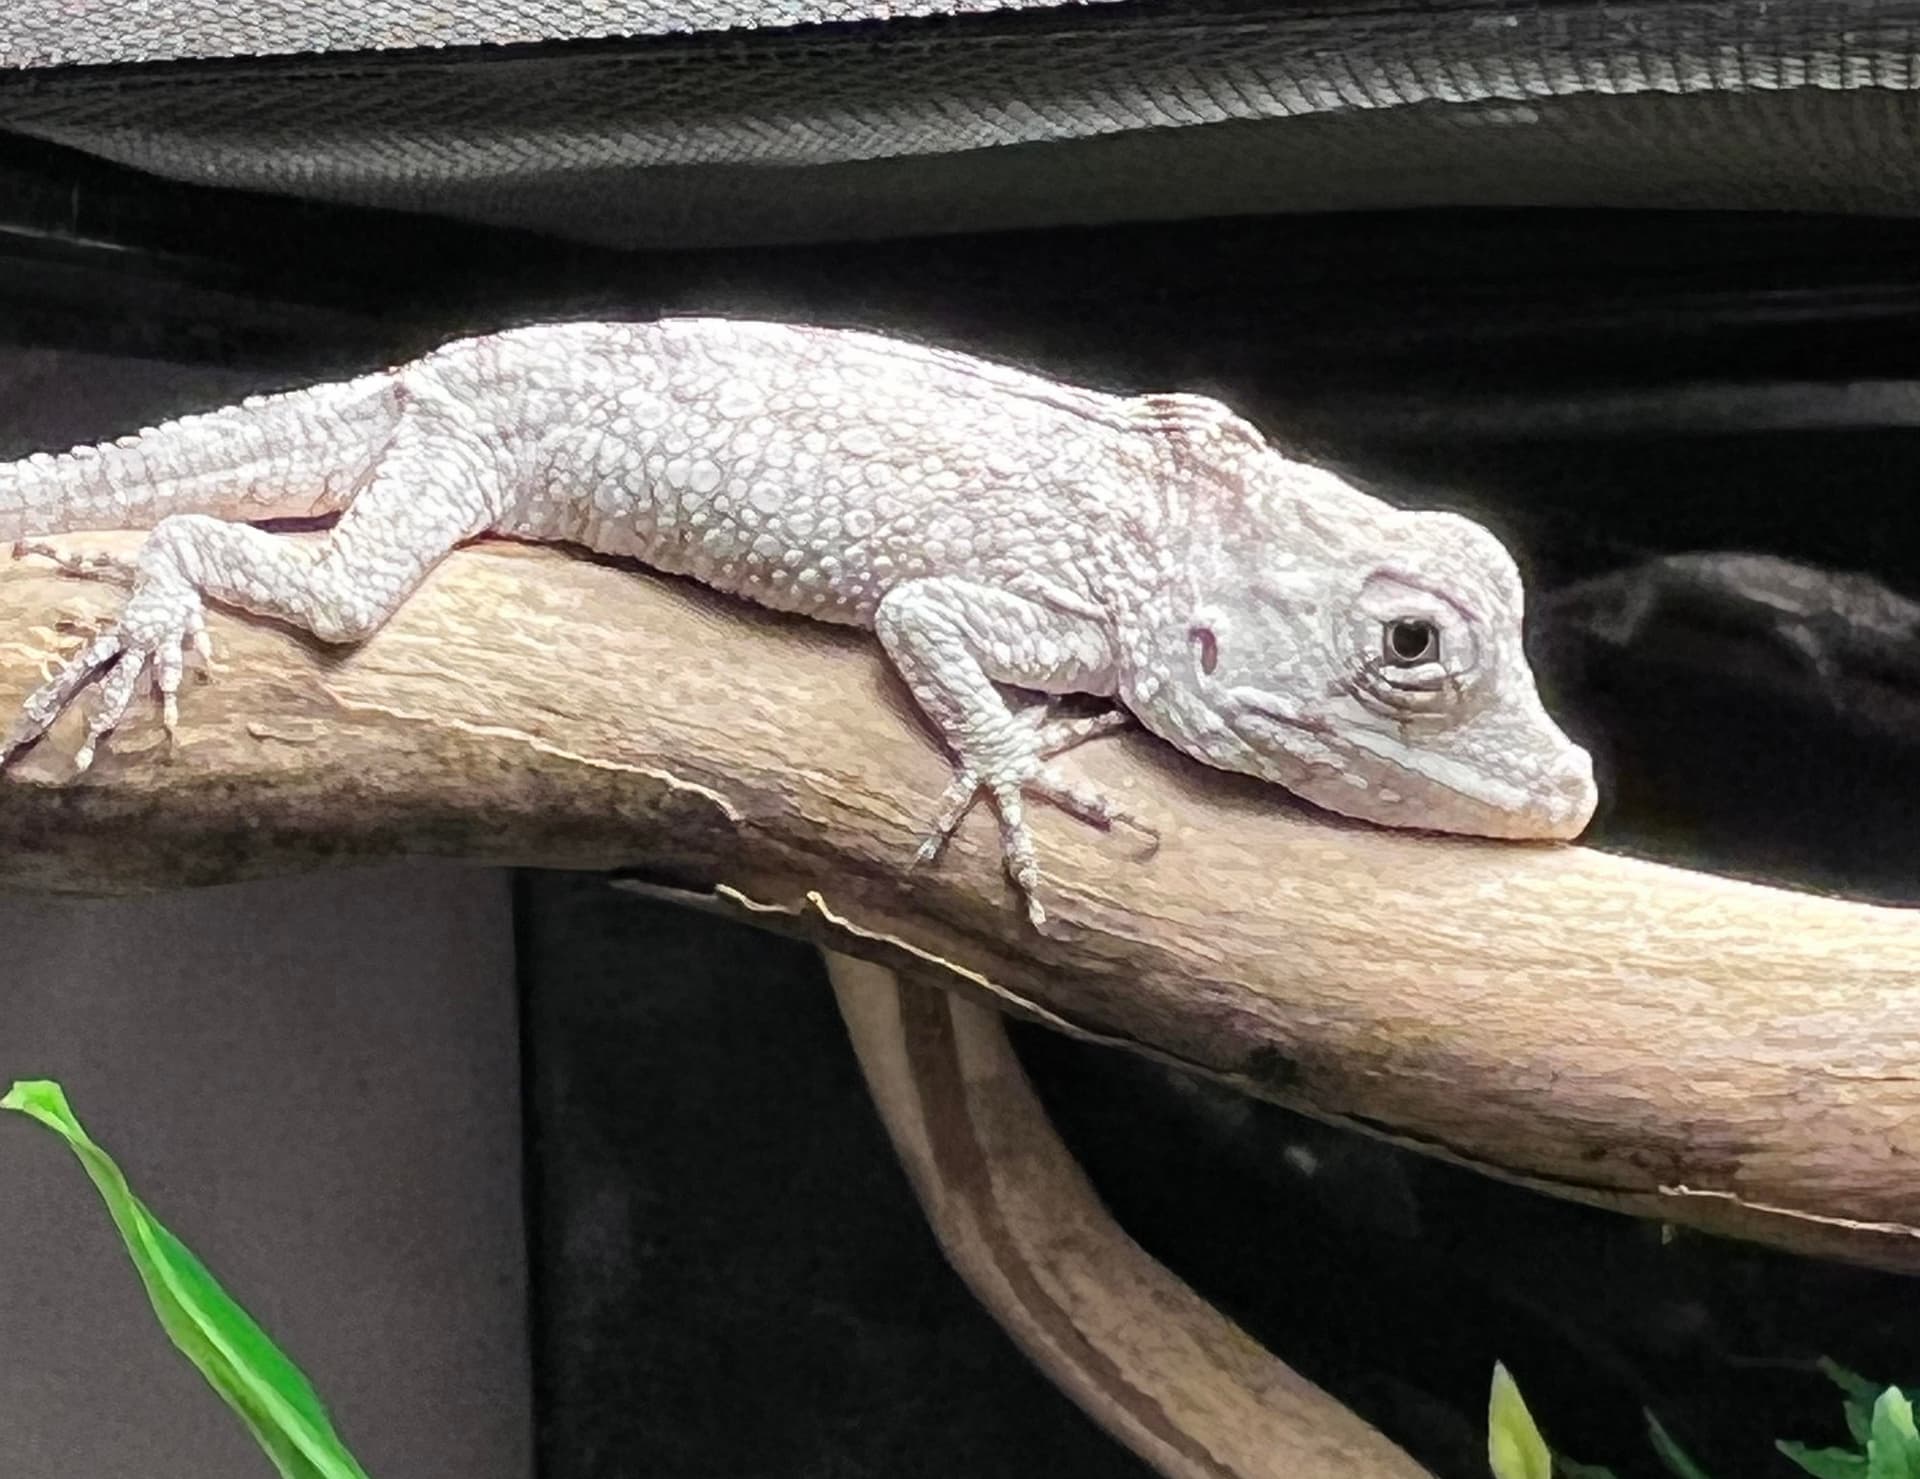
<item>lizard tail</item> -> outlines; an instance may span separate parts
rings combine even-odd
[[[9,541],[78,530],[146,529],[171,514],[198,513],[243,520],[322,515],[340,510],[350,500],[390,437],[400,414],[401,396],[395,376],[380,373],[301,390],[254,397],[233,406],[176,419],[120,439],[0,464],[0,540]]]

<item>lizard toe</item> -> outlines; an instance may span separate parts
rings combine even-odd
[[[1090,715],[1049,718],[1035,728],[1035,754],[1042,759],[1051,758],[1091,740],[1130,726],[1133,718],[1125,710],[1114,708]]]
[[[91,685],[98,687],[83,739],[74,757],[76,771],[85,772],[96,759],[100,746],[120,727],[138,697],[147,692],[158,697],[163,725],[170,739],[178,721],[177,696],[189,651],[197,654],[205,643],[204,614],[196,591],[172,586],[137,590],[115,625],[92,639],[27,697],[0,750],[1,765],[44,735]]]
[[[961,768],[954,775],[940,801],[909,867],[918,867],[932,863],[941,853],[980,795],[982,785],[976,773],[970,768]]]
[[[35,556],[46,559],[68,574],[85,578],[106,579],[129,585],[138,579],[138,568],[135,561],[122,556],[96,551],[73,554],[44,541],[19,540],[13,544],[12,553],[15,559]]]
[[[116,628],[95,636],[79,652],[55,668],[51,675],[26,697],[0,751],[0,764],[4,764],[44,735],[66,710],[81,691],[120,661],[127,648],[123,636]]]
[[[1158,831],[1151,823],[1122,807],[1105,792],[1086,782],[1063,777],[1049,769],[1044,769],[1027,783],[1026,790],[1031,794],[1047,801],[1080,820],[1107,832],[1119,826],[1136,834],[1146,843],[1141,856],[1149,856],[1158,849],[1160,839]]]
[[[1040,875],[1033,836],[1026,821],[1022,796],[1023,788],[1032,778],[1028,777],[1022,780],[987,782],[999,818],[1002,849],[1005,870],[1026,902],[1030,914],[1039,909],[1037,898]]]
[[[142,655],[129,653],[107,670],[100,681],[93,711],[88,720],[86,735],[74,758],[76,771],[83,772],[90,768],[100,744],[117,729],[143,685],[146,675],[147,661]]]

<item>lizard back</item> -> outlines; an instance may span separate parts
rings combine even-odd
[[[543,429],[521,450],[520,491],[501,531],[627,556],[764,604],[823,620],[866,625],[889,587],[928,574],[998,579],[1039,574],[1094,602],[1110,581],[1139,576],[1116,539],[1089,538],[1089,525],[1157,522],[1157,451],[1133,400],[1059,385],[1000,365],[852,331],[713,319],[669,319],[650,323],[552,325],[494,337],[485,356],[449,355],[448,375],[476,373],[524,400],[509,423]],[[1116,508],[1115,486],[1139,492]]]

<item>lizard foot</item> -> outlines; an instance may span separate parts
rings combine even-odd
[[[44,542],[21,540],[13,544],[12,555],[17,559],[33,556],[44,557],[66,573],[85,578],[106,579],[132,585],[137,580],[138,568],[134,559],[98,552],[83,554],[72,554]]]
[[[86,771],[95,757],[100,742],[118,727],[138,694],[146,687],[158,690],[164,727],[170,739],[177,724],[177,694],[189,652],[205,665],[211,658],[199,592],[182,582],[149,580],[135,590],[116,624],[91,639],[25,700],[17,720],[0,744],[0,767],[47,732],[84,689],[97,681],[100,687],[83,742],[75,757],[76,771]]]
[[[1035,928],[1044,927],[1046,913],[1036,898],[1039,876],[1032,836],[1024,817],[1024,797],[1031,794],[1104,831],[1123,826],[1144,836],[1148,844],[1141,856],[1148,856],[1158,847],[1158,833],[1149,823],[1122,808],[1093,785],[1054,774],[1043,762],[1045,758],[1129,723],[1128,715],[1118,712],[1064,719],[1042,716],[1031,723],[1034,739],[1029,761],[1008,778],[984,778],[972,765],[958,768],[909,867],[925,866],[937,858],[981,794],[989,796],[999,819],[1003,855],[1008,873],[1025,900]]]

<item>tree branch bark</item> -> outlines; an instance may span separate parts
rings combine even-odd
[[[1035,935],[1000,874],[991,818],[977,810],[940,863],[909,874],[907,862],[949,771],[870,639],[728,603],[693,586],[558,552],[497,545],[456,555],[370,643],[340,655],[274,626],[215,615],[225,675],[184,695],[181,739],[169,754],[149,718],[111,744],[92,774],[69,780],[73,727],[65,724],[0,783],[0,886],[105,892],[208,883],[414,854],[527,865],[640,869],[648,881],[1060,1028],[1193,1066],[1259,1094],[1561,1195],[1821,1255],[1920,1271],[1920,911],[1878,908],[1674,870],[1583,849],[1445,840],[1350,825],[1307,810],[1273,788],[1206,770],[1140,734],[1094,744],[1066,758],[1161,828],[1158,854],[1036,808],[1051,937]],[[0,705],[16,704],[58,642],[49,615],[110,616],[119,592],[18,560],[0,564]],[[132,540],[87,535],[71,548],[131,547]]]

